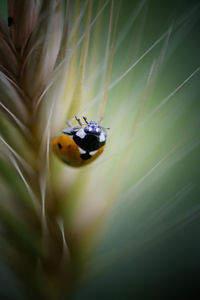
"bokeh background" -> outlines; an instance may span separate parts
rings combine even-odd
[[[160,1],[156,0],[124,1],[115,0],[113,4],[113,32],[116,25],[114,56],[104,116],[103,125],[110,128],[107,146],[104,154],[92,164],[82,169],[73,169],[65,166],[54,157],[50,157],[56,176],[52,173],[53,187],[57,185],[63,193],[63,200],[60,213],[66,226],[66,235],[75,257],[79,276],[71,296],[75,300],[96,299],[184,299],[198,299],[200,282],[200,242],[199,238],[200,226],[200,170],[199,166],[200,154],[200,10],[199,1]],[[100,17],[91,30],[87,61],[85,69],[84,96],[87,100],[77,113],[86,114],[89,119],[97,119],[105,83],[105,68],[109,66],[110,55],[106,63],[106,47],[108,39],[111,1],[93,1],[92,19],[96,16],[105,4]],[[26,299],[23,283],[3,261],[0,266],[1,285],[0,290],[1,299]],[[55,113],[51,135],[56,136],[64,126],[64,119],[74,117],[65,111],[62,122],[58,116],[59,111]],[[7,190],[12,190],[8,183],[10,178],[2,167],[1,176],[2,194],[6,200],[8,196]],[[80,8],[82,15],[79,36],[84,32],[84,22],[86,1],[81,1]],[[7,1],[1,1],[1,13],[7,19]],[[67,185],[67,195],[63,192]],[[72,3],[72,15],[75,8]],[[77,52],[78,63],[80,58]]]

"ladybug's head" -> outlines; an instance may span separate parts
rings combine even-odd
[[[86,127],[84,129],[85,133],[89,134],[100,135],[102,130],[100,126],[98,125],[99,124],[93,121],[90,122],[88,122]]]
[[[75,115],[75,118],[80,126],[78,126],[72,127],[70,122],[67,122],[67,123],[70,128],[66,129],[65,128],[62,132],[65,134],[73,136],[81,129],[82,130],[84,130],[85,134],[88,134],[97,136],[101,138],[102,138],[103,134],[105,138],[106,138],[108,134],[106,130],[110,128],[105,128],[100,125],[100,121],[98,122],[92,121],[88,122],[86,117],[84,116],[83,115],[83,120],[84,120],[86,124],[82,124],[81,120],[77,117]],[[82,127],[85,125],[86,125],[84,128]]]

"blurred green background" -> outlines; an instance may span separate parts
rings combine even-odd
[[[76,300],[89,299],[180,299],[197,299],[200,295],[199,287],[200,281],[200,242],[199,238],[200,226],[200,164],[200,131],[200,75],[199,70],[190,80],[160,108],[144,122],[139,123],[136,135],[136,141],[129,147],[127,155],[127,148],[113,159],[117,164],[119,160],[128,166],[124,174],[118,174],[119,182],[123,182],[124,186],[117,196],[117,200],[111,213],[108,218],[106,226],[96,250],[87,266],[88,273],[75,296]],[[143,7],[121,43],[117,48],[113,66],[112,82],[135,61],[165,32],[172,26],[172,30],[167,48],[162,50],[163,42],[156,47],[115,87],[109,93],[106,111],[106,125],[111,119],[118,118],[118,124],[112,132],[112,124],[110,139],[117,140],[109,143],[108,147],[115,145],[116,150],[127,143],[127,134],[131,120],[135,115],[144,89],[146,78],[152,63],[156,59],[165,51],[160,67],[152,81],[149,88],[141,119],[149,114],[165,99],[193,72],[200,66],[200,11],[198,1],[147,1]],[[142,5],[142,1],[122,1],[120,11],[119,35],[134,16],[134,12],[138,9],[138,5]],[[112,190],[116,187],[111,178],[108,184]],[[171,152],[166,154],[181,141],[180,145]],[[98,169],[101,173],[101,166],[97,165]],[[118,106],[122,103],[120,113]]]
[[[156,0],[138,1],[129,1],[114,1],[115,16],[120,4],[120,11],[116,42],[116,47],[111,77],[111,85],[131,66],[139,59],[136,65],[119,83],[110,88],[106,107],[104,125],[111,127],[106,156],[87,169],[95,179],[99,176],[103,191],[114,205],[107,216],[96,246],[84,262],[84,271],[72,298],[77,300],[94,299],[171,299],[198,299],[200,282],[200,242],[199,238],[200,226],[200,133],[200,26],[200,8],[199,1],[160,1]],[[10,270],[2,263],[0,269],[1,284],[0,289],[1,299],[24,299],[22,288]],[[106,43],[109,9],[102,16],[103,24],[102,46]],[[140,104],[145,97],[133,142],[131,134]],[[95,202],[97,182],[91,180],[90,192]],[[140,61],[140,57],[165,33],[161,41]],[[1,1],[1,11],[6,17],[6,1]],[[92,75],[94,70],[91,65],[88,77]],[[94,5],[94,16],[99,7]],[[95,39],[95,30],[91,35],[91,39]],[[92,42],[88,52],[93,51]],[[97,81],[96,91],[100,88]],[[148,76],[150,80],[147,86]],[[100,60],[97,64],[102,65]]]

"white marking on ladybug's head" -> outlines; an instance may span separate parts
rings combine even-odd
[[[99,133],[100,135],[101,129],[100,127],[96,127],[95,130],[95,131],[98,135]]]
[[[86,134],[83,129],[81,129],[76,132],[76,136],[80,137],[82,140],[84,138]]]
[[[79,147],[79,151],[81,154],[85,154],[86,152],[86,151]]]
[[[97,151],[96,149],[95,151],[92,151],[88,153],[91,155],[91,156],[95,154]]]
[[[102,132],[99,137],[99,141],[102,142],[104,142],[106,140],[104,132]]]

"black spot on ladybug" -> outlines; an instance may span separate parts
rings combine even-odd
[[[87,134],[83,139],[81,138],[75,133],[73,137],[73,139],[77,145],[83,149],[83,150],[88,151],[88,152],[97,150],[105,144],[105,141],[101,142],[100,143],[99,137],[93,134]]]
[[[12,17],[8,17],[8,27],[10,27],[13,23],[13,18]]]
[[[86,153],[80,155],[80,156],[83,160],[87,160],[91,158],[92,156],[88,153],[90,152],[86,152]]]
[[[62,149],[62,145],[59,143],[57,143],[59,149]]]

